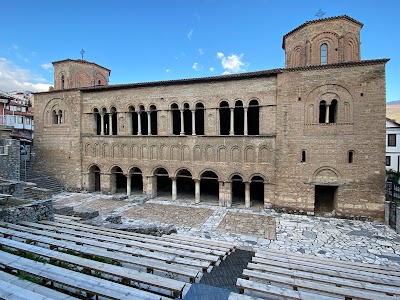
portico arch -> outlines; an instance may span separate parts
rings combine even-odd
[[[111,193],[126,193],[127,181],[127,179],[123,172],[123,170],[118,166],[114,166],[111,170],[110,183]]]
[[[232,205],[241,205],[245,204],[245,185],[243,181],[243,179],[241,175],[236,174],[231,177],[231,193]]]
[[[156,186],[156,188],[157,196],[166,197],[171,197],[172,189],[172,182],[168,172],[165,168],[161,167],[159,167],[154,171],[154,175],[156,178],[155,182]]]
[[[92,165],[89,169],[89,176],[88,189],[90,192],[95,191],[100,191],[101,189],[100,172],[101,172],[99,167],[96,165]]]
[[[178,198],[185,198],[183,197],[193,198],[195,194],[195,184],[193,180],[192,175],[190,171],[186,169],[182,169],[177,172],[176,178],[177,182],[177,192]]]
[[[141,169],[137,167],[134,167],[130,169],[129,172],[131,192],[134,193],[142,194],[143,192],[143,177]]]
[[[250,197],[252,205],[264,205],[264,197],[265,185],[264,178],[258,175],[256,175],[251,177],[250,186]]]
[[[211,171],[205,171],[201,173],[200,178],[200,197],[201,201],[217,203],[219,203],[219,187],[218,176],[215,172]]]

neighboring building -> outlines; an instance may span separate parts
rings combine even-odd
[[[30,106],[28,98],[18,96],[4,93],[0,93],[0,125],[4,126],[9,132],[9,137],[20,140],[21,144],[31,144],[32,140],[34,136],[34,115],[33,110]]]
[[[315,213],[334,212],[342,216],[361,216],[383,219],[385,170],[384,160],[385,136],[385,65],[388,59],[360,60],[360,37],[361,23],[347,16],[340,16],[307,22],[283,36],[283,46],[286,56],[286,68],[211,77],[115,85],[108,85],[109,70],[90,62],[69,59],[54,63],[55,91],[35,94],[37,168],[55,177],[69,189],[100,190],[105,193],[126,192],[144,192],[150,197],[167,194],[174,200],[189,196],[196,202],[209,201],[223,206],[240,205],[248,206],[258,204],[288,211]]]
[[[400,124],[386,117],[386,170],[392,170],[398,172],[400,171]]]

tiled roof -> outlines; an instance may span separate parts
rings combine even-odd
[[[340,19],[344,19],[352,22],[360,26],[361,27],[363,27],[363,23],[360,22],[346,15],[342,15],[340,16],[336,16],[327,18],[319,19],[308,21],[297,27],[289,32],[283,36],[282,44],[282,48],[285,49],[285,40],[287,36],[300,29],[311,24],[319,23],[324,22]]]
[[[39,92],[34,94],[65,92],[72,91],[92,92],[109,90],[120,89],[124,89],[140,87],[175,85],[194,83],[218,82],[242,79],[246,79],[262,77],[276,76],[276,75],[288,72],[304,71],[322,69],[343,68],[357,66],[380,64],[388,62],[391,59],[383,58],[385,59],[366,60],[323,65],[317,65],[294,68],[280,68],[260,71],[226,75],[207,77],[193,78],[170,80],[163,81],[145,82],[99,86],[75,88],[71,89],[57,90],[46,92]]]
[[[324,69],[338,68],[342,68],[356,66],[372,65],[384,63],[388,62],[391,59],[387,58],[382,58],[384,59],[363,60],[359,61],[354,61],[339,63],[334,64],[318,65],[314,65],[303,67],[299,67],[293,68],[281,69],[285,72],[302,71]]]
[[[65,62],[76,62],[80,63],[93,65],[103,69],[109,72],[109,76],[111,72],[112,71],[102,66],[92,62],[90,62],[86,60],[79,59],[75,60],[71,59],[65,59],[63,60],[52,62],[53,65],[58,63]]]

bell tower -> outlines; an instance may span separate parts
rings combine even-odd
[[[363,24],[356,20],[345,15],[341,16],[315,20],[306,22],[288,33],[283,38],[282,48],[285,50],[285,67],[290,68],[303,67],[317,65],[333,64],[354,61],[360,61],[361,57],[360,52],[360,31],[363,26]]]

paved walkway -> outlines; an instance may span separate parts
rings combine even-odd
[[[161,225],[173,224],[177,229],[178,233],[209,238],[236,243],[242,250],[255,250],[259,248],[266,248],[299,253],[304,253],[322,257],[385,265],[400,268],[400,237],[390,228],[382,223],[330,218],[283,214],[257,208],[247,209],[238,207],[226,208],[207,203],[194,204],[190,199],[186,201],[172,201],[158,198],[146,201],[141,195],[126,198],[94,193],[90,194],[61,193],[53,197],[55,207],[71,206],[76,210],[96,210],[100,212],[99,220],[104,220],[109,216],[122,216],[123,224],[143,226],[150,224]]]

